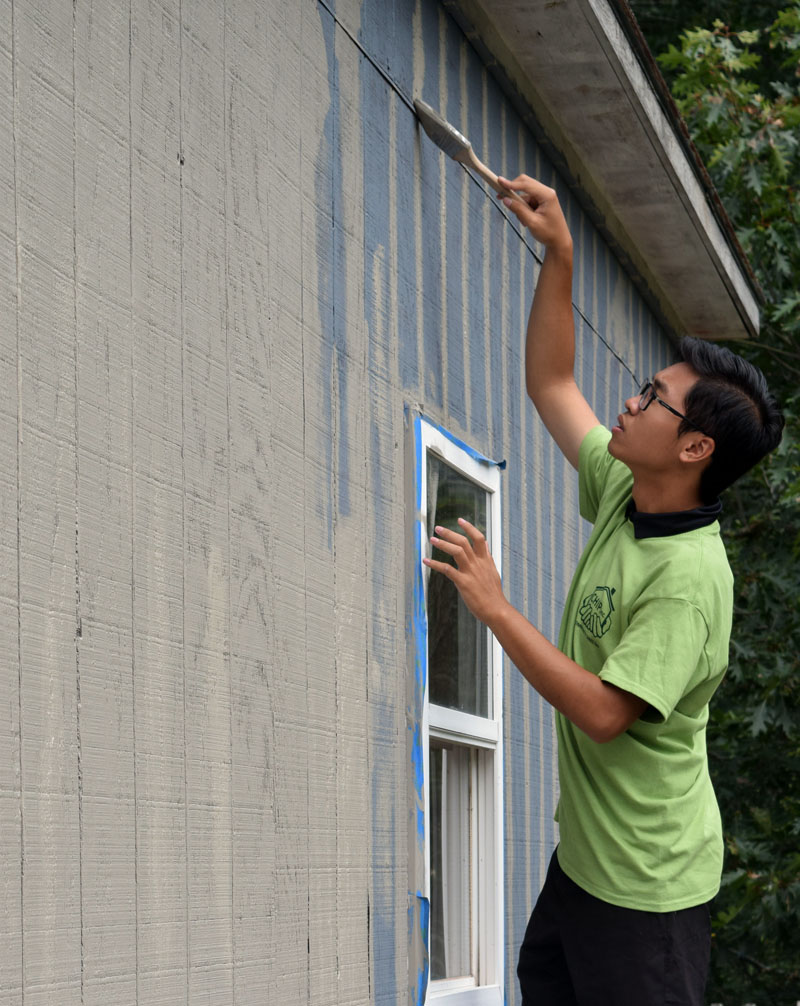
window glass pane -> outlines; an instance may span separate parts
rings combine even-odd
[[[434,574],[428,579],[428,664],[430,699],[432,703],[483,717],[492,715],[489,707],[487,630],[469,611],[452,582],[445,576]],[[429,452],[427,458],[428,514],[428,536],[433,535],[435,526],[440,525],[459,531],[458,518],[463,517],[486,534],[487,518],[487,492]],[[438,549],[433,549],[432,557],[439,561],[454,562],[450,556]]]
[[[451,745],[432,745],[430,751],[430,883],[431,903],[430,926],[430,964],[432,980],[473,975],[471,959],[471,858],[473,854],[471,832],[472,791],[471,780],[471,759],[473,755],[470,749]]]

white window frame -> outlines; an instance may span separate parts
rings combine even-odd
[[[503,763],[502,698],[502,648],[487,628],[491,714],[487,719],[432,704],[429,700],[429,683],[426,669],[422,724],[422,739],[425,799],[424,845],[425,853],[424,896],[431,899],[430,770],[430,739],[466,746],[477,753],[470,761],[471,784],[477,800],[470,811],[473,871],[471,889],[473,928],[472,960],[477,962],[477,977],[429,980],[425,1001],[440,1006],[503,1006],[504,996]],[[501,542],[500,471],[497,465],[474,457],[443,431],[422,418],[419,425],[422,456],[419,492],[423,510],[418,516],[419,556],[430,556],[431,548],[427,536],[427,458],[430,451],[487,492],[487,541],[498,569],[501,573]],[[424,607],[427,669],[427,576]]]

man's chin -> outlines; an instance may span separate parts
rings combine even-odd
[[[620,445],[616,437],[612,436],[608,443],[607,448],[609,454],[617,460],[630,467],[624,453],[624,449],[620,449]]]

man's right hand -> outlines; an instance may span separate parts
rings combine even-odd
[[[504,197],[503,202],[531,232],[535,239],[548,248],[572,251],[572,239],[555,190],[522,173],[514,179],[497,178],[501,184],[522,196],[524,203]]]

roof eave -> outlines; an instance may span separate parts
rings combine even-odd
[[[743,339],[758,334],[761,292],[720,200],[625,0],[571,0],[559,4],[540,0],[443,0],[535,130],[538,140],[546,138],[549,154],[633,276],[660,319],[674,335],[689,334],[709,339]]]

